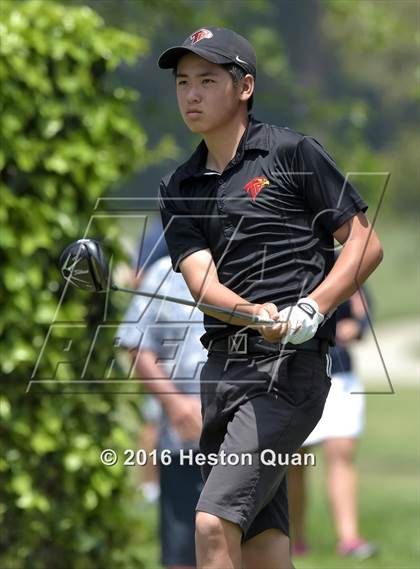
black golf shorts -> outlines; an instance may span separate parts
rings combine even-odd
[[[320,419],[331,384],[327,371],[329,355],[324,352],[295,349],[285,351],[281,354],[248,354],[244,356],[229,356],[224,352],[210,352],[201,374],[201,390],[203,429],[200,441],[200,449],[207,459],[201,468],[205,484],[195,510],[210,513],[239,525],[243,532],[244,541],[268,529],[276,528],[289,536],[288,509],[286,476],[288,457],[297,451]],[[266,463],[271,461],[276,456],[275,466]]]

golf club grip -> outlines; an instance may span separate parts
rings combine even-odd
[[[207,309],[217,313],[233,317],[243,318],[253,324],[260,325],[272,326],[277,322],[265,319],[258,315],[254,316],[240,311],[232,310],[227,309],[204,303],[200,303],[184,299],[177,298],[167,295],[163,295],[119,287],[113,284],[110,288],[115,291],[126,292],[153,299],[171,302],[178,304],[189,306],[200,309]]]

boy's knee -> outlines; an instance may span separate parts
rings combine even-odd
[[[240,539],[241,532],[239,526],[212,514],[199,511],[196,515],[196,538],[198,542],[215,543],[223,538],[223,540],[230,536],[239,536]]]
[[[218,517],[208,513],[199,511],[196,515],[196,533],[199,537],[207,539],[220,535],[222,532],[221,520]]]

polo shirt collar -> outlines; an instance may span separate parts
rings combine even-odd
[[[256,150],[269,151],[268,132],[267,125],[261,122],[256,120],[250,115],[248,124],[243,136],[239,144],[236,156],[239,161],[243,159],[245,151],[250,150]],[[198,177],[203,175],[206,171],[205,165],[207,156],[207,148],[203,139],[183,167],[181,175],[182,180],[192,177]]]
[[[256,120],[250,114],[250,119],[246,130],[243,137],[244,141],[244,150],[251,150],[256,149],[266,151],[268,152],[270,150],[269,146],[268,135],[268,129],[266,124]]]

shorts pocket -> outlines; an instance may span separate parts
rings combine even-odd
[[[310,398],[314,390],[314,380],[316,373],[316,368],[320,357],[317,353],[298,350],[288,362],[286,381],[284,385],[287,390],[286,396],[296,405],[301,405]]]
[[[314,390],[318,392],[322,392],[324,387],[329,390],[331,386],[331,380],[332,372],[331,374],[332,362],[331,357],[329,353],[318,356],[318,361],[314,363],[314,379],[313,377]]]

